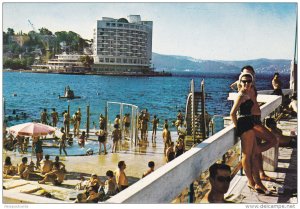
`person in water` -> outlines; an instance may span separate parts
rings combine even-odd
[[[78,144],[81,148],[85,146],[86,137],[85,132],[86,131],[82,131],[82,133],[80,137],[78,139]]]
[[[153,172],[154,172],[155,163],[153,161],[149,161],[148,164],[149,169],[145,172],[143,173],[142,178],[143,178]]]

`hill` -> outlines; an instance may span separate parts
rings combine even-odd
[[[266,74],[273,74],[274,72],[278,72],[284,74],[288,74],[290,71],[290,66],[291,60],[281,59],[259,59],[239,61],[233,61],[211,60],[207,60],[195,59],[191,57],[184,56],[168,55],[164,55],[156,53],[152,53],[152,62],[154,66],[157,71],[166,71],[174,73],[182,73],[187,72],[194,73],[192,72],[211,73],[215,72],[224,73],[239,73],[241,68],[246,65],[252,65],[257,73]]]

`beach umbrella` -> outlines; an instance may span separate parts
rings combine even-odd
[[[31,136],[33,140],[32,140],[34,143],[34,138],[36,137],[45,136],[49,134],[51,134],[56,130],[54,127],[39,123],[31,122],[27,122],[29,123],[25,123],[13,126],[8,128],[9,132],[15,135],[24,136]],[[33,151],[33,147],[32,145],[32,149]],[[32,159],[32,156],[31,157]]]
[[[30,136],[34,137],[45,136],[49,134],[51,134],[56,130],[54,127],[39,123],[31,122],[27,122],[29,123],[25,123],[13,126],[8,129],[10,133],[17,135],[24,136]]]

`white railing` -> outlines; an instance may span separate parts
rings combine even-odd
[[[227,127],[207,139],[198,145],[172,161],[161,167],[151,174],[140,180],[125,190],[119,193],[105,202],[108,203],[169,203],[195,180],[199,177],[200,173],[207,170],[213,163],[219,159],[231,148],[239,141],[235,136],[233,123]],[[271,95],[258,95],[258,101],[265,103],[261,108],[263,118],[267,116],[280,106],[282,100],[281,96]],[[230,93],[228,99],[233,99],[236,97],[237,93]]]

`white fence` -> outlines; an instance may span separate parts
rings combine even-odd
[[[119,193],[108,200],[107,203],[169,203],[195,180],[199,177],[200,173],[206,170],[217,160],[221,158],[229,149],[235,145],[238,141],[234,134],[234,129],[233,125],[229,125],[229,126],[207,139],[194,148],[191,149],[169,163],[161,167],[151,174],[140,180],[125,190]],[[258,101],[265,103],[261,108],[263,118],[267,116],[280,106],[282,99],[280,96],[270,95],[258,95]],[[230,93],[229,98],[230,100],[235,98],[237,94],[235,93]]]

